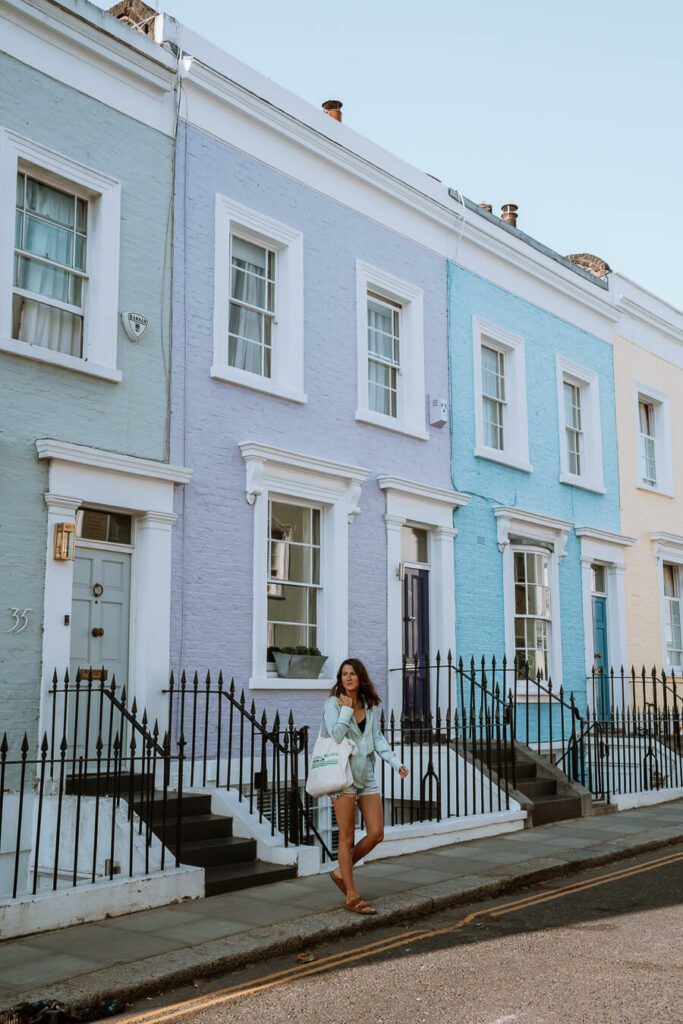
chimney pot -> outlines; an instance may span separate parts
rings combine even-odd
[[[517,225],[518,207],[516,204],[510,203],[502,206],[502,220],[515,228]]]
[[[343,102],[336,100],[328,100],[322,103],[322,108],[325,113],[332,118],[340,122],[342,121],[342,112]]]
[[[485,202],[479,202],[478,207],[484,210],[489,213],[493,213],[493,208],[491,203]]]

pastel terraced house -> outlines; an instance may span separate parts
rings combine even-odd
[[[94,669],[96,684],[105,678],[152,708],[168,673],[171,548],[174,489],[191,475],[169,466],[171,240],[168,231],[172,202],[174,61],[164,50],[89,3],[0,3],[0,171],[2,184],[0,214],[0,475],[3,495],[0,536],[0,701],[4,712],[2,730],[18,742],[25,731],[32,745],[51,725],[51,674]]]
[[[593,693],[591,668],[627,657],[624,575],[625,554],[631,541],[621,530],[613,365],[613,310],[607,281],[554,253],[484,210],[480,212],[480,236],[476,262],[464,249],[460,266],[450,265],[449,276],[453,482],[471,501],[457,513],[456,571],[457,647],[463,657],[507,659],[508,673],[497,680],[505,690],[516,687],[521,700],[533,704],[532,720],[547,733],[548,723],[536,718],[537,687],[518,678],[527,663],[532,681],[538,673],[558,691],[572,692],[581,710],[597,703],[605,716],[610,712],[607,692]],[[490,244],[495,231],[499,246]]]
[[[649,673],[653,667],[681,677],[683,664],[683,313],[621,275],[613,275],[611,283],[615,304],[621,315],[615,330],[614,358],[622,525],[625,532],[633,536],[635,543],[626,551],[627,585],[628,666],[645,667]]]

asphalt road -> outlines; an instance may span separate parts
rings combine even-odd
[[[287,1020],[320,1024],[566,1024],[683,1024],[683,849],[682,845],[529,888],[494,901],[454,909],[311,950],[302,942],[302,952],[316,958],[300,963],[294,954],[210,981],[197,979],[194,986],[137,1004],[116,1022],[163,1024],[170,1020],[193,1024],[278,1024]]]

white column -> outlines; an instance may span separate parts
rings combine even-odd
[[[401,549],[402,528],[406,520],[402,516],[385,514],[384,518],[387,532],[387,660],[388,680],[387,703],[387,719],[393,710],[398,722],[402,713],[403,703],[402,672],[390,670],[402,667],[403,643],[403,606],[402,581],[399,577],[398,572],[401,563],[402,547]]]
[[[61,685],[64,680],[64,674],[70,663],[70,619],[72,606],[73,560],[58,561],[54,559],[54,546],[55,526],[59,523],[75,524],[76,512],[82,502],[80,498],[47,492],[44,496],[48,511],[47,526],[42,657],[42,680],[40,722],[40,737],[49,727],[49,704],[47,693],[51,686],[53,674],[56,669]]]
[[[593,691],[592,676],[592,671],[595,661],[592,601],[592,578],[591,567],[593,561],[591,557],[583,555],[581,559],[582,602],[584,633],[584,654],[586,678],[586,691],[588,706],[592,709],[595,705],[595,695]]]
[[[623,665],[628,680],[629,667],[628,656],[628,644],[626,610],[625,585],[626,566],[622,563],[615,563],[608,567],[608,636],[610,665],[615,669],[614,701],[619,710],[625,710],[622,706],[622,697],[619,671]],[[624,699],[628,704],[630,697],[630,687],[627,683],[624,687]]]
[[[131,618],[131,650],[130,701],[135,695],[140,709],[146,708],[151,725],[157,718],[162,736],[167,726],[167,696],[161,692],[168,687],[170,647],[171,563],[172,527],[176,517],[173,513],[148,512],[136,517],[133,604]]]
[[[442,662],[445,663],[449,649],[455,657],[455,630],[456,620],[454,566],[454,540],[458,531],[453,527],[440,526],[433,529],[430,536],[431,544],[430,560],[434,600],[430,601],[430,615],[431,619],[430,634],[430,655],[433,663],[438,650],[441,654]]]

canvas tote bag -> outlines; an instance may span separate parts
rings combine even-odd
[[[313,798],[340,792],[354,784],[349,757],[357,752],[356,744],[346,736],[340,743],[331,737],[322,735],[322,724],[318,737],[314,745],[305,790]]]

